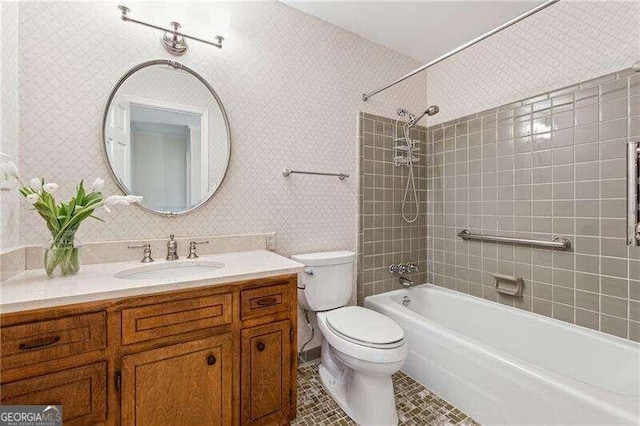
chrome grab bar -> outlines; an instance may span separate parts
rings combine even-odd
[[[465,241],[470,240],[496,242],[511,243],[515,244],[532,245],[544,247],[556,248],[562,250],[567,250],[571,248],[571,244],[570,240],[564,237],[556,237],[551,241],[539,240],[523,238],[502,237],[489,235],[473,234],[468,229],[464,229],[457,235]]]
[[[634,141],[627,144],[627,239],[628,245],[638,246],[640,240],[639,211],[638,186],[639,182],[638,167],[638,159],[640,152],[640,142]]]
[[[329,176],[333,176],[337,177],[341,180],[343,180],[349,177],[349,174],[343,173],[332,173],[318,172],[298,171],[286,168],[282,170],[282,174],[284,177],[288,177],[292,175],[293,174],[306,174],[310,175]]]

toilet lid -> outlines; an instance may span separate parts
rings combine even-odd
[[[386,345],[401,341],[404,337],[404,333],[401,327],[393,320],[375,311],[361,307],[355,306],[345,307],[329,312],[326,318],[327,324],[336,332],[346,337],[365,344]]]

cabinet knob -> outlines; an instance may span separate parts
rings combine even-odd
[[[211,355],[210,355],[207,360],[208,365],[211,366],[215,364],[216,363],[216,359],[215,356]]]
[[[266,346],[263,342],[259,342],[257,345],[257,347],[258,351],[262,351],[264,350]]]

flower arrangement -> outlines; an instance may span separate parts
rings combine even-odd
[[[79,248],[76,244],[75,237],[76,232],[83,221],[90,218],[104,222],[101,218],[94,215],[97,209],[104,208],[106,212],[111,212],[111,207],[118,205],[128,205],[143,201],[141,196],[130,195],[120,196],[116,195],[110,196],[105,199],[101,191],[106,181],[97,177],[89,189],[85,189],[83,181],[79,183],[75,194],[67,203],[57,202],[54,196],[59,189],[58,184],[51,182],[46,182],[44,178],[32,178],[27,186],[22,180],[17,167],[12,161],[0,162],[0,167],[6,178],[15,180],[18,184],[18,190],[44,220],[52,236],[52,241],[44,248],[44,262],[45,270],[48,276],[53,276],[58,272],[63,276],[76,274],[80,269]]]

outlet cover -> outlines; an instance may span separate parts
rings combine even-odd
[[[274,251],[274,253],[277,249],[277,243],[276,234],[274,233],[272,234],[268,234],[266,240],[266,249],[270,251]]]

